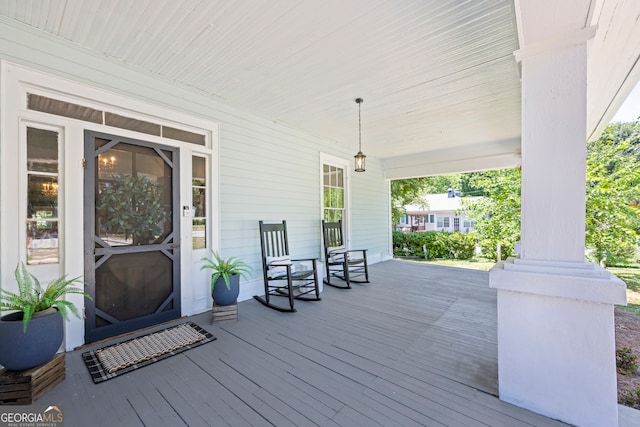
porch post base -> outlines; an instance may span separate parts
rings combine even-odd
[[[614,304],[626,304],[626,286],[622,281],[597,265],[590,263],[564,263],[549,261],[527,261],[510,258],[497,264],[490,270],[490,287],[497,289],[498,326],[499,395],[502,400],[564,422],[582,426],[618,426],[617,388],[615,351]]]

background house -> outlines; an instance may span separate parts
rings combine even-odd
[[[436,194],[430,194],[423,196],[424,204],[412,204],[405,207],[406,211],[406,215],[401,218],[395,229],[401,231],[439,231],[468,233],[473,231],[474,223],[467,215],[463,208],[463,200],[466,202],[471,202],[479,197],[466,197],[462,198],[459,191],[449,190],[448,193]]]

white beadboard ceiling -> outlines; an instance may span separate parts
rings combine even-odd
[[[362,143],[365,154],[401,164],[398,159],[427,158],[432,151],[445,159],[464,158],[464,152],[482,152],[484,145],[494,154],[518,153],[520,137],[520,80],[513,52],[519,48],[513,0],[130,0],[0,0],[0,14],[165,79],[191,88],[250,113],[351,146],[358,137],[358,109],[354,99],[362,96]]]

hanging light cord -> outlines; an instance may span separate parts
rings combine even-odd
[[[358,101],[359,111],[359,152],[361,152],[361,104],[362,100],[360,99],[359,103]]]
[[[356,101],[358,103],[359,113],[359,152],[361,152],[361,104],[363,101],[363,99],[361,98],[357,98]]]
[[[355,172],[365,172],[365,156],[362,152],[361,141],[361,107],[360,105],[363,101],[362,97],[355,100],[358,105],[358,136],[359,134],[358,142],[358,146],[359,150],[355,157],[354,155],[355,161]]]

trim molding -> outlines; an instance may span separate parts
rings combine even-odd
[[[557,51],[582,44],[595,37],[599,25],[593,25],[585,28],[558,36],[522,47],[514,52],[515,59],[519,63],[528,58]]]

